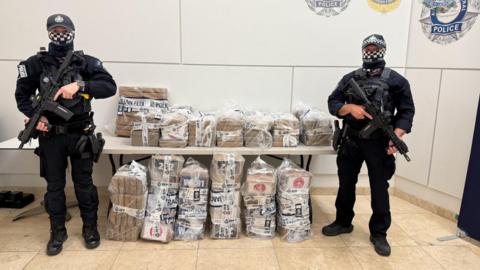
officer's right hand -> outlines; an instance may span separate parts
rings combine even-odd
[[[49,123],[48,119],[45,116],[41,116],[36,128],[38,130],[44,132],[48,132],[48,127]]]
[[[360,120],[365,119],[365,117],[369,119],[373,119],[373,118],[369,113],[365,111],[365,107],[363,106],[352,104],[348,104],[350,114],[356,119]]]
[[[47,132],[48,132],[48,127],[49,123],[48,119],[44,116],[41,116],[39,122],[37,124],[36,128],[38,131]],[[29,118],[25,118],[27,119],[24,119],[24,123],[26,124],[28,123],[30,119]]]

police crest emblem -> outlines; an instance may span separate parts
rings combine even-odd
[[[382,13],[386,13],[391,11],[399,7],[400,5],[401,0],[367,0],[368,2],[369,7]]]
[[[480,11],[480,0],[424,0],[422,9],[420,22],[424,33],[430,40],[438,44],[445,45],[457,41],[467,33],[473,26]]]
[[[317,14],[323,16],[329,17],[331,16],[335,16],[339,14],[345,10],[348,7],[350,0],[306,0],[306,2],[311,10]]]

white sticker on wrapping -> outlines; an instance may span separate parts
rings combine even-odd
[[[143,219],[145,215],[145,210],[144,208],[140,209],[136,209],[118,205],[114,204],[112,206],[112,211],[116,213],[123,213],[136,218],[139,219]]]
[[[28,77],[28,72],[27,74],[26,66],[22,64],[17,66],[19,75],[17,76],[20,78],[24,78]]]

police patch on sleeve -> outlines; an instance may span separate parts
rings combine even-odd
[[[27,74],[26,66],[23,64],[21,64],[17,66],[18,70],[18,78],[24,78],[28,77],[28,72]]]

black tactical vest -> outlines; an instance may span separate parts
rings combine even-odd
[[[39,91],[42,96],[52,85],[52,80],[61,64],[59,61],[52,56],[48,55],[46,51],[40,51],[37,55],[42,67],[42,72],[40,76]],[[76,81],[83,80],[81,73],[86,69],[86,61],[83,56],[83,52],[79,51],[76,51],[70,65],[65,72],[63,77],[58,80],[61,86],[66,85]],[[91,106],[90,99],[86,99],[77,93],[76,93],[71,100],[64,99],[60,97],[58,100],[61,105],[69,109],[76,115],[84,114],[91,111]]]
[[[393,114],[394,109],[394,105],[390,93],[390,86],[388,82],[391,73],[391,69],[385,68],[380,76],[368,77],[366,72],[362,69],[356,70],[353,77],[360,87],[362,88],[370,102],[374,103],[383,111],[389,111]],[[368,123],[367,119],[362,120],[358,120],[354,118],[350,115],[346,115],[345,119],[352,129],[360,130]],[[364,103],[355,97],[348,88],[347,88],[345,93],[347,97],[347,103],[360,105]]]
[[[354,78],[358,84],[364,91],[367,97],[371,102],[375,104],[384,111],[393,111],[394,107],[390,93],[390,87],[388,81],[391,73],[391,69],[385,67],[380,76],[371,77],[367,77],[367,73],[363,69],[359,69],[355,71]],[[359,104],[363,103],[360,101],[355,99],[355,97],[349,94],[349,91],[347,91],[347,95],[349,99],[349,103]]]

